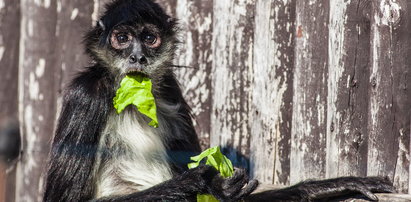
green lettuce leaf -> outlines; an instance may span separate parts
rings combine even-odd
[[[231,177],[234,173],[234,171],[233,166],[231,162],[227,157],[222,154],[219,147],[213,147],[206,150],[199,155],[190,158],[193,162],[188,164],[188,168],[191,169],[199,166],[199,165],[204,158],[207,158],[206,165],[208,165],[212,166],[217,169],[220,173],[221,176],[226,177],[224,178]],[[210,195],[204,195],[198,194],[197,197],[197,202],[218,202],[218,201],[214,196]]]
[[[141,74],[133,74],[125,76],[121,82],[121,87],[117,90],[115,98],[113,99],[114,107],[119,115],[127,106],[132,104],[137,107],[138,111],[148,117],[152,120],[149,125],[156,128],[158,127],[158,121],[156,112],[156,106],[154,97],[152,93],[152,84],[151,80],[147,77]]]

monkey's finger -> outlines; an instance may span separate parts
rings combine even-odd
[[[241,191],[237,196],[236,198],[238,199],[242,199],[244,197],[249,195],[256,189],[259,184],[258,180],[251,180]]]
[[[359,192],[363,195],[369,199],[373,201],[378,201],[378,197],[371,192],[366,186],[356,186],[348,188],[350,190],[354,192]]]
[[[248,182],[249,179],[247,173],[246,175],[246,171],[243,169],[239,169],[235,171],[234,175],[226,180],[224,184],[224,188],[228,188],[234,185],[238,184],[242,184],[243,187],[244,185],[244,184]]]

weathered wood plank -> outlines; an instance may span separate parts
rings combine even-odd
[[[0,125],[5,126],[11,122],[17,120],[18,116],[18,63],[20,27],[20,5],[18,1],[10,0],[0,0],[0,67],[1,71],[0,78]],[[0,169],[0,201],[14,201],[15,193],[15,181],[16,173],[14,162],[10,164],[3,164]]]
[[[20,106],[20,120],[22,124],[23,140],[23,154],[18,171],[17,197],[16,201],[41,201],[42,185],[42,172],[45,166],[50,142],[53,132],[58,109],[58,100],[63,87],[73,74],[73,71],[88,64],[81,43],[84,32],[89,29],[93,22],[97,21],[96,9],[100,9],[98,2],[70,1],[54,1],[34,2],[22,0],[22,24],[20,50],[20,90],[19,100]]]
[[[359,176],[365,176],[367,164],[367,143],[368,135],[367,126],[367,121],[368,97],[364,95],[368,92],[369,82],[363,79],[369,77],[370,39],[370,21],[366,16],[370,13],[371,5],[371,1],[350,1],[339,0],[330,2],[329,46],[328,85],[327,130],[327,178],[350,175]]]
[[[98,6],[96,6],[97,2],[92,3],[88,1],[76,0],[65,1],[63,0],[59,0],[57,3],[57,10],[58,14],[56,26],[56,43],[54,47],[56,54],[56,75],[58,83],[57,84],[59,96],[63,89],[75,74],[77,72],[90,63],[89,59],[85,53],[83,44],[82,43],[84,35],[90,28],[94,23],[95,25],[98,18],[93,17],[99,12],[94,10],[98,8]]]
[[[54,86],[56,82],[54,78],[56,57],[54,46],[56,39],[57,5],[56,1],[34,1],[21,0],[22,16],[22,20],[20,48],[20,60],[19,69],[20,73],[19,86],[19,109],[22,134],[22,157],[18,166],[17,181],[17,188],[16,201],[41,201],[40,194],[42,186],[41,181],[41,173],[44,167],[49,147],[48,143],[53,132],[53,125],[55,118],[55,114],[56,106],[55,101],[56,95]]]
[[[393,109],[394,119],[390,121],[393,133],[397,135],[398,142],[395,146],[393,157],[396,161],[393,179],[395,185],[401,193],[411,193],[410,182],[410,137],[411,133],[409,124],[411,120],[411,93],[410,89],[411,85],[411,60],[408,59],[411,55],[411,1],[405,0],[391,2],[391,11],[387,16],[391,23],[392,36],[390,49],[392,54],[391,63],[392,61],[392,84],[391,88],[393,92]],[[397,2],[399,7],[395,6]]]
[[[394,181],[394,185],[398,188],[400,192],[408,192],[409,188],[410,142],[409,138],[410,130],[409,126],[410,118],[410,98],[411,94],[407,91],[410,84],[410,79],[408,78],[410,62],[407,58],[410,56],[410,41],[409,37],[410,33],[410,18],[407,14],[410,3],[405,0],[392,1],[390,0],[380,0],[378,1],[373,1],[372,30],[372,59],[370,81],[371,87],[369,91],[370,100],[368,118],[368,125],[370,133],[369,143],[368,166],[367,171],[368,175],[377,175],[388,176]]]
[[[238,152],[247,157],[249,156],[249,143],[250,127],[249,122],[250,74],[250,70],[253,65],[253,38],[255,0],[220,0],[214,2],[213,32],[212,49],[213,50],[212,57],[213,58],[211,75],[212,77],[212,96],[211,127],[210,141],[212,146],[219,145],[228,148],[225,152],[234,163],[242,167],[246,168],[248,163]]]
[[[309,178],[325,178],[326,150],[326,118],[327,99],[328,51],[328,35],[329,1],[311,0],[313,1],[297,1],[296,16],[296,33],[294,85],[292,127],[290,171],[290,182],[293,183]]]
[[[212,59],[211,42],[212,38],[213,0],[203,1],[195,1],[179,0],[176,10],[176,16],[178,19],[180,30],[179,39],[181,42],[179,50],[176,55],[176,65],[189,66],[186,68],[181,68],[177,70],[177,75],[183,90],[183,94],[188,101],[193,110],[193,114],[196,121],[194,122],[200,141],[202,149],[206,149],[209,147],[210,125],[211,91],[211,81],[210,77],[211,73]]]
[[[252,176],[263,183],[271,183],[285,185],[289,183],[290,161],[290,148],[291,130],[292,74],[294,62],[294,37],[295,1],[275,1],[257,0],[255,16],[254,64],[251,74],[250,95],[251,93],[250,116],[251,133],[250,142],[250,160],[252,168]]]

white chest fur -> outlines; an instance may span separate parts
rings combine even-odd
[[[157,131],[146,124],[140,114],[133,110],[127,110],[119,114],[112,114],[109,118],[106,128],[100,141],[99,150],[99,156],[96,167],[100,169],[95,171],[96,175],[96,198],[114,195],[123,195],[146,189],[169,179],[172,177],[171,171],[167,162],[166,149],[160,135]]]

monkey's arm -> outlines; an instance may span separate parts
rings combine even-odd
[[[221,201],[237,201],[250,194],[257,187],[258,183],[256,180],[248,181],[248,177],[244,170],[236,170],[233,177],[229,178],[222,178],[219,174],[217,170],[210,166],[199,166],[199,167],[189,170],[174,178],[146,190],[128,195],[115,197],[110,197],[93,200],[93,202],[121,202],[144,201],[196,201],[196,196],[198,193],[207,194],[211,194]]]
[[[319,181],[305,181],[290,187],[288,187],[283,189],[266,191],[261,193],[253,194],[247,197],[246,201],[274,201],[272,200],[281,201],[301,201],[324,200],[346,196],[353,196],[357,194],[361,194],[373,201],[379,199],[372,193],[389,193],[394,192],[394,188],[389,180],[381,177],[367,177],[363,178],[359,177],[342,177],[338,178]]]
[[[93,168],[95,161],[98,143],[100,135],[106,124],[106,120],[111,107],[112,91],[109,86],[110,80],[103,75],[105,75],[104,68],[95,67],[91,67],[88,71],[81,73],[72,83],[65,95],[61,112],[51,149],[48,168],[43,201],[83,201],[91,199],[93,194],[93,172]]]

